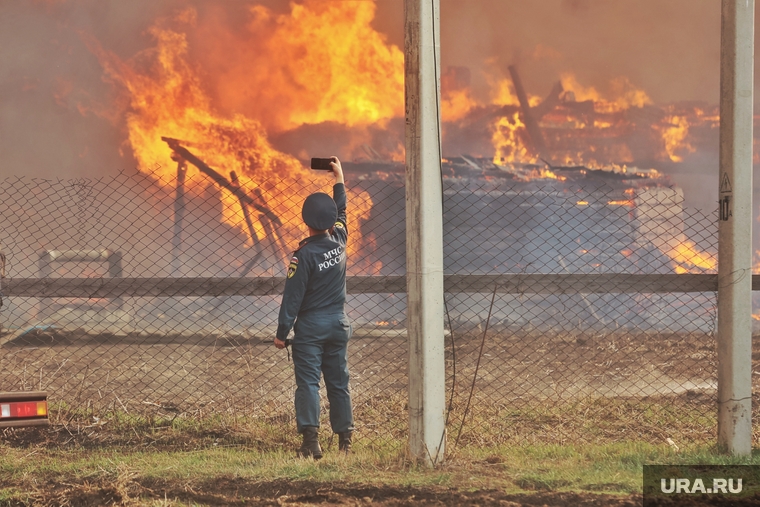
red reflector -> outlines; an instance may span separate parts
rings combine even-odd
[[[0,418],[28,418],[48,415],[47,414],[47,403],[44,401],[32,401],[28,402],[13,402],[0,404]]]
[[[12,416],[19,417],[37,417],[37,402],[20,402],[11,404],[12,410],[11,409]],[[15,405],[15,415],[13,409],[13,408]]]

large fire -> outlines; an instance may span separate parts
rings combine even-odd
[[[126,89],[130,107],[126,117],[129,144],[142,171],[157,177],[162,184],[173,185],[176,177],[176,165],[171,148],[161,139],[165,137],[180,140],[183,146],[191,148],[210,166],[222,173],[237,173],[236,185],[265,203],[285,226],[279,233],[288,245],[295,246],[305,232],[300,216],[300,204],[305,196],[316,191],[330,191],[331,178],[313,173],[294,157],[274,149],[268,140],[268,133],[259,119],[236,114],[225,116],[215,110],[197,72],[187,61],[187,39],[185,34],[155,25],[150,32],[156,41],[155,53],[149,56],[150,65],[144,70],[137,61],[125,62],[93,41],[89,44],[99,58],[107,74]],[[326,116],[346,118],[348,123],[375,122],[394,114],[392,101],[383,101],[372,89],[360,90],[358,83],[342,91],[352,100],[342,100],[334,95],[346,85],[345,78],[354,69],[344,69],[325,87],[326,100],[307,109],[296,107],[289,111],[282,107],[279,122],[317,121]],[[348,247],[349,259],[357,259],[352,254],[362,243],[359,220],[368,215],[373,203],[367,192],[352,192],[349,185],[349,221],[352,225],[352,239]],[[336,17],[334,9],[309,10],[306,6],[293,6],[293,14],[302,29],[312,23],[317,31]],[[246,232],[245,216],[238,198],[230,192],[222,192],[223,220]],[[208,181],[190,164],[186,178],[188,191],[202,195]],[[281,45],[293,28],[285,23],[281,31],[275,31],[270,40],[275,45]],[[271,232],[262,221],[253,223],[257,238],[264,241]],[[398,87],[399,76],[389,72],[387,86]],[[342,65],[367,66],[370,62],[357,58]],[[313,60],[303,57],[313,65],[331,50],[324,48]],[[262,8],[254,8],[260,17],[267,18]],[[180,16],[192,19],[193,11],[186,11]],[[357,5],[356,11],[367,10],[367,5]],[[348,50],[336,43],[343,55]],[[284,92],[270,85],[269,91]],[[296,46],[304,42],[296,40]]]
[[[294,246],[305,232],[300,219],[300,202],[309,192],[329,190],[330,179],[303,167],[304,152],[298,158],[273,147],[273,135],[329,122],[353,133],[338,154],[343,160],[356,158],[361,149],[375,154],[368,128],[392,129],[391,122],[403,118],[403,53],[372,26],[376,2],[329,2],[306,0],[291,4],[288,12],[278,14],[262,5],[251,5],[245,33],[233,53],[210,41],[201,59],[205,66],[213,61],[213,71],[206,69],[190,56],[190,32],[227,36],[199,24],[194,9],[184,10],[170,20],[158,20],[150,30],[156,47],[125,61],[92,40],[88,44],[98,57],[108,77],[123,87],[129,106],[126,118],[129,145],[142,171],[155,175],[163,185],[174,186],[177,172],[172,150],[161,137],[175,138],[223,175],[236,172],[240,189],[263,200],[285,226],[281,233],[288,246]],[[605,84],[603,93],[593,85],[582,84],[572,72],[563,73],[548,98],[526,93],[521,101],[512,79],[501,69],[486,71],[487,97],[475,96],[468,69],[454,68],[442,72],[441,114],[444,134],[468,130],[485,118],[487,147],[475,155],[490,158],[495,165],[528,164],[533,166],[518,173],[522,179],[564,179],[551,166],[582,165],[588,168],[623,167],[641,160],[671,164],[680,162],[695,149],[695,135],[717,125],[717,112],[695,105],[656,107],[648,95],[623,76]],[[685,239],[680,247],[667,252],[680,270],[714,269],[714,264]],[[236,195],[223,190],[223,219],[248,236],[246,218]],[[352,192],[349,184],[350,220],[354,225],[369,215],[374,203],[366,192]],[[187,190],[201,195],[209,181],[192,166],[188,166]],[[354,227],[348,254],[373,246],[375,237],[360,237],[360,227]],[[399,162],[403,161],[403,139],[396,133],[396,145],[382,151],[383,156]],[[542,153],[525,115],[534,115],[547,153]],[[265,224],[254,219],[255,234],[260,240],[270,234]],[[375,274],[380,266],[354,260],[356,269]]]
[[[233,105],[245,102],[247,109],[268,127],[283,130],[306,124],[316,124],[326,121],[335,121],[351,126],[380,123],[403,114],[403,53],[395,46],[386,43],[384,36],[371,27],[376,8],[374,2],[326,2],[319,0],[308,0],[300,4],[292,3],[289,14],[275,15],[264,6],[252,6],[249,32],[260,53],[254,56],[248,53],[233,65],[246,67],[244,71],[227,73],[219,92],[226,102]]]

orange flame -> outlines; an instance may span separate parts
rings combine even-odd
[[[478,105],[471,95],[470,88],[464,88],[462,89],[454,90],[442,95],[441,110],[441,117],[443,121],[456,121],[461,119],[467,115],[474,108]]]
[[[233,62],[228,63],[227,47],[219,49],[215,59],[226,64],[217,88],[228,110],[245,110],[248,114],[260,119],[269,130],[281,131],[304,125],[331,121],[350,126],[375,124],[403,115],[404,73],[403,53],[398,47],[388,44],[384,36],[371,26],[376,10],[375,2],[325,2],[321,0],[306,0],[291,4],[289,13],[276,14],[266,7],[259,5],[250,8],[252,19],[248,25],[248,37],[239,42],[251,49],[243,49]]]
[[[543,100],[536,96],[529,96],[530,108],[536,108],[536,117],[552,158],[556,161],[571,165],[607,166],[611,163],[629,163],[634,161],[632,150],[626,143],[635,126],[626,113],[633,108],[640,108],[653,103],[645,91],[637,88],[624,76],[610,81],[606,96],[595,88],[581,85],[573,73],[563,73],[561,79],[562,91],[558,97],[548,97],[554,104],[542,109]],[[511,111],[493,122],[492,142],[495,162],[535,162],[537,154],[526,148],[520,141],[526,129],[521,118]],[[492,105],[515,110],[520,107],[510,80],[488,79],[492,91]]]
[[[494,131],[492,137],[492,142],[495,148],[494,163],[499,164],[517,162],[535,162],[537,159],[531,156],[529,150],[522,140],[521,133],[525,127],[517,112],[511,118],[505,117],[498,118],[494,126]]]
[[[528,181],[538,179],[551,179],[561,181],[565,181],[567,177],[563,176],[559,176],[551,170],[544,168],[537,168],[530,171],[526,177],[522,178]]]
[[[513,87],[511,80],[504,78],[499,80],[491,79],[490,78],[489,83],[492,89],[492,94],[491,103],[495,105],[505,106],[506,105],[519,106],[519,101]]]
[[[667,253],[676,264],[675,269],[678,274],[688,273],[693,271],[700,272],[703,270],[715,270],[717,267],[717,261],[713,255],[699,250],[694,242],[688,239],[684,239]]]
[[[277,231],[289,247],[294,247],[306,232],[300,216],[300,206],[306,195],[315,191],[329,191],[331,178],[321,178],[303,167],[297,159],[274,149],[268,140],[266,131],[259,121],[239,114],[224,116],[215,111],[197,75],[186,60],[187,42],[184,34],[155,26],[149,31],[158,43],[148,71],[139,71],[136,64],[127,63],[93,43],[89,44],[99,58],[108,76],[125,86],[130,109],[126,117],[129,143],[141,171],[156,176],[161,184],[174,185],[176,163],[172,163],[172,150],[161,140],[162,136],[179,139],[209,165],[224,174],[234,170],[238,175],[241,187],[251,194],[257,193],[284,225]],[[354,225],[372,209],[372,200],[366,192],[349,192],[349,221],[353,237],[348,247],[349,259],[361,241],[360,229]],[[247,236],[244,214],[237,198],[231,192],[221,191],[223,221],[237,227]],[[187,189],[191,194],[202,195],[210,180],[189,164],[187,176]],[[369,109],[355,103],[336,107],[356,107],[356,111],[376,117]],[[260,239],[266,237],[267,231],[260,221],[253,225]]]
[[[561,75],[561,81],[564,91],[572,94],[576,101],[593,101],[595,111],[602,113],[610,113],[624,110],[634,107],[641,107],[653,103],[644,90],[637,89],[625,76],[610,81],[611,97],[604,97],[594,86],[586,87],[580,84],[573,73],[567,72]]]
[[[681,116],[673,115],[668,118],[664,126],[656,126],[661,132],[662,138],[664,142],[666,152],[670,160],[674,162],[680,162],[684,159],[681,154],[686,153],[692,153],[696,150],[687,140],[689,132],[689,122],[685,116]]]

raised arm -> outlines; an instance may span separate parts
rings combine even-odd
[[[342,229],[338,224],[342,224],[343,232],[344,230],[347,236],[347,217],[346,212],[347,204],[347,200],[345,188],[344,177],[341,164],[337,157],[332,157],[331,167],[336,180],[333,189],[333,200],[335,201],[337,209],[337,216],[336,225],[338,229]]]
[[[337,157],[333,156],[330,164],[332,168],[332,171],[336,179],[335,184],[340,183],[344,184],[344,177],[341,164]]]

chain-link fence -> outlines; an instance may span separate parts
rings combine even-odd
[[[682,190],[662,185],[664,181],[620,173],[583,174],[583,169],[568,169],[535,182],[519,183],[508,181],[453,183],[445,185],[445,272],[455,279],[447,287],[446,299],[454,341],[449,367],[454,388],[453,397],[455,438],[467,442],[496,444],[530,440],[549,442],[637,440],[686,442],[708,441],[716,435],[717,371],[715,339],[717,282],[709,277],[677,275],[717,273],[717,215],[683,207]],[[471,404],[463,429],[464,409]]]
[[[444,171],[444,244],[450,442],[495,444],[517,441],[711,440],[716,428],[715,284],[710,277],[673,277],[674,273],[716,273],[717,222],[715,214],[684,208],[682,192],[653,175],[572,168],[547,172],[531,166],[512,168],[478,166],[477,161],[450,159]],[[214,177],[179,163],[176,174],[127,174],[95,180],[7,179],[0,186],[3,249],[7,258],[0,355],[0,380],[3,390],[48,389],[52,399],[91,409],[190,414],[224,411],[293,425],[293,365],[272,344],[288,255],[306,233],[299,216],[302,199],[320,186],[296,179],[264,183],[256,189],[241,189],[234,175]],[[358,446],[406,441],[408,351],[405,324],[405,230],[403,169],[346,163],[350,230],[347,309],[355,330],[349,349]]]
[[[115,409],[138,413],[205,413],[222,411],[292,423],[294,380],[289,356],[272,345],[289,253],[307,232],[299,217],[302,198],[315,190],[330,191],[329,186],[285,180],[245,192],[248,203],[207,175],[181,166],[178,178],[137,174],[90,180],[53,181],[21,178],[5,180],[0,191],[2,205],[2,246],[7,258],[0,359],[0,382],[3,390],[48,390],[52,399],[98,411]],[[353,181],[348,189],[350,242],[347,310],[355,328],[351,346],[352,391],[360,438],[366,442],[403,435],[406,382],[405,296],[403,282],[395,294],[378,293],[366,277],[378,280],[386,273],[404,274],[403,195],[381,181]],[[371,211],[372,202],[384,203]]]

